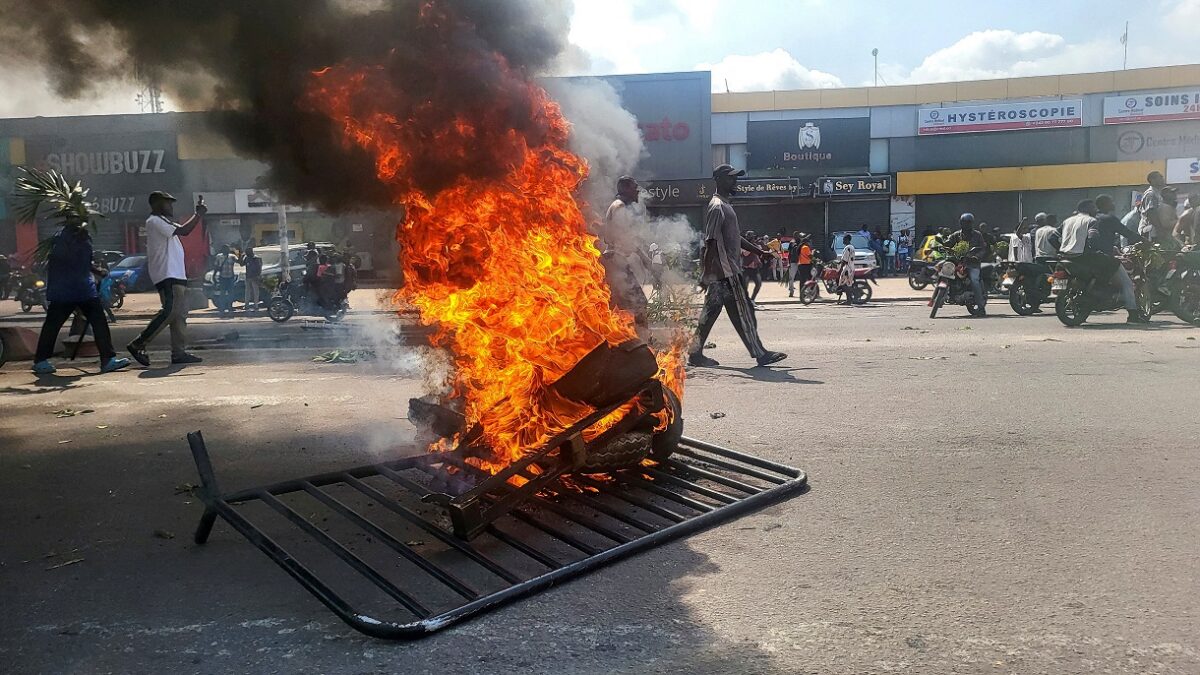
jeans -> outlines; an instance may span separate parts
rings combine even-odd
[[[1137,313],[1141,311],[1138,305],[1134,283],[1126,270],[1122,265],[1118,265],[1116,271],[1113,275],[1113,279],[1120,287],[1123,302],[1126,310],[1132,313]]]
[[[975,300],[975,304],[981,309],[986,308],[986,294],[984,293],[981,281],[981,270],[977,267],[968,267],[967,270]]]
[[[220,302],[218,309],[223,312],[233,311],[233,290],[236,280],[233,276],[229,278],[219,278],[218,281],[217,291]]]
[[[760,266],[753,268],[744,268],[743,273],[745,278],[744,282],[747,292],[749,292],[749,286],[752,281],[754,284],[754,291],[749,295],[751,302],[755,300],[762,286],[763,282],[762,275]]]
[[[35,358],[35,362],[46,360],[52,356],[59,331],[65,322],[77,309],[81,311],[91,325],[102,364],[115,355],[110,332],[105,315],[105,308],[99,297],[77,302],[50,302],[38,340]]]
[[[247,312],[257,312],[260,295],[260,281],[256,277],[255,279],[247,278],[245,281],[245,308]]]
[[[167,279],[156,284],[162,307],[139,336],[132,342],[131,346],[143,348],[147,345],[169,324],[171,336],[171,349],[172,357],[180,357],[186,354],[186,325],[188,310],[186,294],[187,286],[185,280]]]

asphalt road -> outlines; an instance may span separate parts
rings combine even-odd
[[[95,375],[93,364],[35,380],[22,362],[0,368],[0,599],[0,663],[13,673],[728,673],[966,673],[1200,673],[1200,516],[1198,434],[1200,331],[1168,318],[1144,328],[1126,328],[1115,313],[1067,330],[1052,315],[971,319],[957,306],[931,321],[923,304],[895,302],[860,308],[773,304],[758,317],[766,344],[792,355],[776,369],[755,369],[724,318],[713,335],[721,368],[690,371],[684,410],[688,434],[805,468],[812,491],[750,516],[617,564],[416,643],[385,643],[360,636],[339,622],[278,568],[222,523],[204,548],[189,541],[202,507],[183,488],[198,481],[182,434],[203,428],[226,490],[356,464],[389,454],[412,438],[403,402],[423,388],[414,352],[402,349],[373,364],[329,365],[309,361],[316,348],[208,350],[203,366]],[[52,412],[66,408],[95,412],[59,418]]]

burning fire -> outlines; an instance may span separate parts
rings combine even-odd
[[[585,161],[567,150],[569,124],[545,91],[522,74],[512,71],[501,54],[447,53],[445,59],[469,59],[464,69],[491,69],[500,86],[525,88],[519,98],[528,108],[461,106],[446,110],[429,100],[413,100],[391,82],[384,67],[343,63],[314,72],[308,105],[339,123],[346,142],[366,150],[374,159],[378,176],[406,209],[407,220],[396,228],[407,285],[397,295],[417,308],[423,323],[437,327],[432,343],[448,349],[456,367],[452,384],[453,396],[463,401],[468,428],[478,422],[497,462],[496,471],[593,411],[586,406],[558,396],[548,387],[603,341],[614,345],[636,336],[631,315],[612,308],[598,249],[574,194],[588,173]],[[504,167],[502,175],[474,175],[469,171],[448,172],[440,182],[425,174],[434,156],[438,166],[468,167],[477,159]],[[658,354],[663,383],[682,393],[682,351],[677,349]],[[450,20],[429,2],[420,17],[435,32]],[[455,72],[447,72],[433,88],[458,86]],[[596,425],[609,427],[628,411],[628,405]]]

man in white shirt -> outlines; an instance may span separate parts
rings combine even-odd
[[[1098,211],[1094,201],[1090,200],[1083,200],[1078,203],[1076,213],[1066,219],[1062,226],[1062,237],[1060,247],[1060,253],[1066,255],[1078,255],[1085,252],[1089,230],[1095,227],[1097,221],[1096,217]]]
[[[200,363],[202,359],[186,352],[187,286],[183,247],[179,237],[189,235],[202,220],[207,210],[202,202],[198,204],[194,215],[181,225],[172,221],[175,198],[166,192],[155,191],[148,197],[152,213],[146,221],[147,251],[147,266],[150,277],[158,291],[162,307],[139,336],[127,345],[128,352],[143,366],[149,367],[150,361],[145,347],[169,324],[171,334],[172,365]]]

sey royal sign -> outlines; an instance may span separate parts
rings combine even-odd
[[[1103,124],[1119,124],[1143,122],[1186,120],[1200,119],[1200,91],[1186,91],[1182,92],[1158,92],[1125,96],[1105,97],[1103,107]]]
[[[1083,127],[1082,110],[1082,100],[1059,100],[1021,103],[1002,103],[985,105],[926,108],[919,111],[918,135],[933,135],[1069,127]]]
[[[821,177],[816,184],[816,194],[822,197],[845,196],[891,195],[893,191],[891,175],[868,176],[858,176]]]

